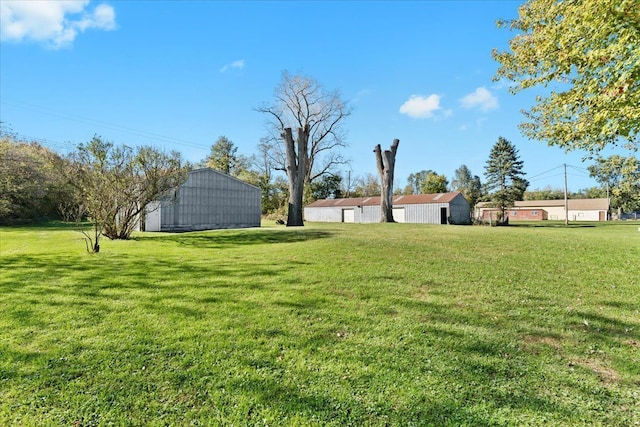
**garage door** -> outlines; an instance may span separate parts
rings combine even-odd
[[[405,209],[403,208],[394,208],[392,209],[393,213],[393,217],[396,222],[400,223],[404,223],[405,221]]]
[[[349,223],[354,223],[355,221],[355,213],[354,209],[343,209],[342,212],[342,222]]]

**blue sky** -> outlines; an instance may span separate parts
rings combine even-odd
[[[509,94],[505,83],[491,81],[498,66],[491,57],[492,48],[505,49],[513,33],[496,27],[496,19],[516,17],[520,1],[281,1],[226,2],[210,1],[3,1],[0,59],[0,120],[21,135],[39,140],[62,153],[97,134],[113,142],[131,145],[146,144],[180,151],[185,159],[196,162],[208,155],[210,145],[223,134],[233,141],[242,154],[251,155],[265,132],[265,117],[254,109],[273,100],[273,91],[284,71],[312,76],[329,89],[338,89],[354,110],[344,123],[348,145],[345,155],[351,159],[352,177],[376,172],[373,148],[377,143],[388,149],[394,137],[400,139],[396,165],[396,187],[404,187],[408,174],[429,168],[450,178],[463,163],[484,180],[484,166],[492,146],[501,135],[517,145],[531,189],[563,186],[562,164],[567,163],[570,191],[597,185],[587,174],[583,151],[571,153],[522,137],[517,127],[523,117],[520,111],[531,107],[536,93]]]

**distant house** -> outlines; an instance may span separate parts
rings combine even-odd
[[[393,214],[395,222],[406,223],[445,224],[470,224],[470,205],[460,192],[450,192],[448,193],[393,196]],[[381,214],[380,197],[364,197],[362,198],[350,198],[317,200],[304,208],[304,217],[306,221],[359,223],[373,223],[380,222]]]
[[[259,227],[261,218],[261,196],[260,189],[235,178],[208,168],[189,171],[187,179],[168,200],[154,202],[148,207],[145,219],[145,231],[187,231],[234,228]]]
[[[555,200],[516,201],[513,207],[509,208],[505,211],[510,220],[565,220],[565,200]],[[568,199],[568,207],[567,212],[569,221],[608,221],[609,199],[605,198],[598,198],[596,199]],[[488,220],[490,216],[495,219],[498,209],[490,207],[488,202],[481,202],[476,205],[475,214],[476,217]]]

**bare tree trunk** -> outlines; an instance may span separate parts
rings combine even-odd
[[[298,128],[297,143],[298,152],[295,151],[296,145],[294,141],[291,128],[285,128],[282,134],[282,137],[285,143],[286,159],[286,169],[289,185],[289,196],[288,209],[287,226],[303,226],[303,199],[305,179],[307,172],[307,158],[308,134],[309,132],[308,125],[303,128]]]
[[[385,150],[383,153],[379,144],[373,149],[376,156],[377,167],[381,182],[381,218],[380,222],[395,222],[393,216],[393,187],[395,159],[399,141],[398,139],[394,139],[390,150]]]

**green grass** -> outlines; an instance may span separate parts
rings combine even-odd
[[[393,224],[309,224],[300,230],[277,227],[178,234],[140,233],[131,241],[103,241],[100,254],[87,255],[80,234],[66,226],[0,228],[0,425],[133,425],[502,426],[631,426],[640,424],[640,223],[559,225],[538,223],[495,228]]]

